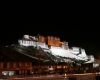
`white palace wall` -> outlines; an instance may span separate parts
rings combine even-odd
[[[84,49],[81,49],[81,53],[78,52],[80,52],[79,48],[80,49],[79,47],[72,47],[72,49],[70,49],[68,48],[68,44],[64,44],[64,42],[61,47],[52,46],[49,48],[47,44],[43,42],[36,41],[35,42],[36,38],[28,35],[24,35],[23,38],[25,39],[19,39],[18,42],[20,45],[26,46],[30,46],[39,47],[40,45],[41,49],[42,47],[45,52],[47,51],[48,53],[50,51],[53,55],[57,55],[65,57],[74,58],[82,60],[88,59],[87,55],[86,54]],[[94,61],[94,57],[92,56],[90,56],[90,62],[93,62]],[[35,40],[33,40],[29,39],[31,38]]]

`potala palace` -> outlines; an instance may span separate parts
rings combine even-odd
[[[57,55],[64,57],[74,58],[78,60],[82,60],[87,61],[84,63],[90,63],[94,62],[94,56],[93,55],[89,55],[89,56],[86,54],[85,49],[83,49],[79,47],[73,47],[69,48],[68,46],[68,42],[64,42],[66,41],[62,42],[61,43],[60,38],[51,36],[43,37],[45,36],[38,35],[36,36],[24,35],[23,38],[19,39],[18,42],[20,45],[25,46],[33,46],[39,48],[37,47],[41,47],[44,51],[45,52],[49,52],[56,56]]]

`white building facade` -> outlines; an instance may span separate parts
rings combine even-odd
[[[63,45],[58,47],[56,46],[51,46],[47,47],[49,46],[44,42],[39,42],[37,38],[34,36],[24,35],[23,38],[18,40],[18,43],[23,46],[29,46],[40,47],[46,52],[50,52],[54,55],[58,55],[64,57],[74,58],[79,60],[83,60],[87,61],[89,57],[90,60],[86,63],[90,63],[94,62],[94,57],[92,56],[88,57],[90,56],[87,56],[85,50],[81,48],[77,47],[73,47],[70,49],[69,50],[68,43],[69,42],[65,42],[61,44]]]

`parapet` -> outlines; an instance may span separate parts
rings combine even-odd
[[[23,35],[23,38],[28,39],[29,39],[29,35]]]

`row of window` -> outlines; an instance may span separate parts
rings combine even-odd
[[[19,40],[19,43],[24,44],[30,44],[37,45],[35,44],[41,45],[45,45],[45,43],[37,42],[31,41]]]
[[[19,66],[26,67],[24,66],[30,67],[30,63],[26,63],[24,62],[20,63],[16,63],[10,62],[11,63],[3,62],[2,67],[3,68],[8,68],[8,67],[10,68],[14,68],[14,63],[15,65],[16,69],[17,68],[21,67]],[[1,68],[1,64],[0,62],[0,66]]]
[[[20,43],[29,44],[36,44],[36,42],[31,41],[19,40]]]
[[[68,66],[64,65],[63,66],[61,65],[56,66],[58,65],[51,65],[53,66],[50,65],[48,66],[41,66],[42,69],[46,69],[53,68],[53,69],[58,68],[68,68]],[[33,69],[35,69],[39,68],[39,66],[33,66]]]

